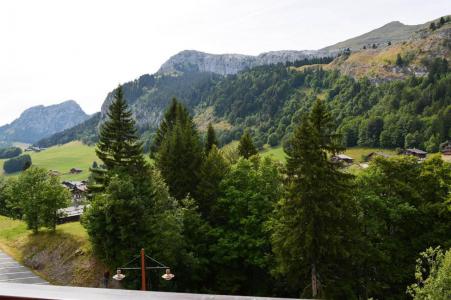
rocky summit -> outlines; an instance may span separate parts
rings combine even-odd
[[[15,120],[11,123],[0,127],[0,141],[7,142],[14,142],[33,143],[43,138],[76,125],[84,121],[89,117],[74,100],[69,100],[59,104],[47,106],[40,105],[32,107],[26,110]]]

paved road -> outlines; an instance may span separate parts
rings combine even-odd
[[[0,283],[20,283],[35,284],[46,285],[49,283],[32,272],[27,268],[20,264],[9,256],[0,250]]]

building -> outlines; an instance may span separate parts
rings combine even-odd
[[[79,202],[86,197],[87,191],[88,191],[87,182],[85,181],[63,181],[62,184],[71,192],[74,203],[78,203]]]
[[[82,170],[77,168],[71,168],[69,172],[71,173],[69,174],[78,174],[82,172]]]
[[[58,224],[63,224],[63,223],[79,221],[81,217],[81,216],[84,212],[85,206],[83,205],[75,205],[63,209],[59,209],[58,212],[59,216],[58,220]]]
[[[419,149],[413,148],[409,149],[405,149],[402,153],[402,154],[407,155],[409,155],[417,157],[420,159],[425,159],[427,154],[428,153],[424,151]]]
[[[37,146],[30,146],[26,148],[25,151],[26,152],[40,152],[46,150],[46,148],[41,148]]]
[[[337,162],[348,164],[352,164],[353,162],[353,158],[343,154],[339,154],[333,157],[332,156],[332,161],[339,163]]]
[[[445,142],[440,144],[440,150],[443,155],[451,155],[451,141],[448,140],[446,141]]]

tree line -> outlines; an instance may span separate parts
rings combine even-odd
[[[132,258],[141,248],[171,267],[176,276],[173,282],[161,282],[156,274],[150,275],[153,290],[274,296],[283,296],[343,299],[381,298],[386,299],[404,299],[421,294],[423,285],[415,283],[416,258],[429,247],[450,248],[451,219],[449,201],[451,167],[436,155],[421,163],[410,157],[376,158],[361,175],[355,176],[345,172],[329,158],[343,150],[341,135],[337,133],[334,115],[324,100],[316,99],[311,107],[299,119],[285,145],[287,163],[283,164],[259,157],[251,130],[243,132],[237,149],[225,151],[218,148],[218,138],[211,124],[204,139],[197,129],[186,107],[176,99],[172,100],[156,133],[151,149],[152,164],[145,157],[135,123],[120,86],[115,92],[106,120],[102,125],[96,151],[104,166],[93,168],[89,186],[93,197],[82,221],[87,230],[95,252],[112,270],[120,267]],[[135,274],[130,273],[126,285],[136,288]],[[434,275],[440,289],[446,292],[442,277]]]

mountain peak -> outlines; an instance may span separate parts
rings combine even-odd
[[[22,112],[19,118],[15,120],[11,123],[0,127],[0,140],[10,142],[19,142],[32,143],[43,138],[55,133],[74,126],[86,120],[88,116],[81,108],[78,103],[73,100],[68,100],[61,103],[47,106],[41,105],[31,107]]]

